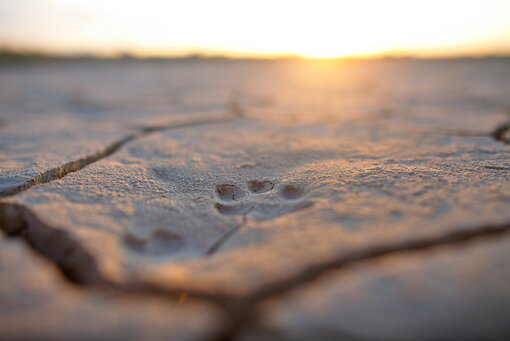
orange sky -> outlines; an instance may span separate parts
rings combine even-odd
[[[0,46],[41,50],[60,53],[91,53],[109,55],[123,51],[143,56],[152,55],[179,55],[192,53],[219,54],[231,56],[256,56],[297,55],[309,57],[333,57],[387,55],[446,56],[510,53],[510,0],[433,0],[423,1],[401,0],[345,1],[321,0],[309,1],[287,0],[264,0],[252,1],[230,0],[201,1],[193,0],[147,0],[141,1],[107,0],[0,0]]]

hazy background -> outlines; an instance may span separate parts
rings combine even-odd
[[[147,0],[143,1],[101,0],[1,0],[0,5],[0,49],[26,50],[57,54],[79,54],[84,53],[105,56],[127,53],[137,56],[180,56],[194,53],[235,57],[269,57],[285,55],[297,55],[309,57],[326,57],[404,55],[423,57],[510,54],[510,0],[439,0],[419,1],[391,0],[329,1],[325,0],[305,1],[280,0],[239,1],[231,0],[203,1],[192,0],[182,1]]]

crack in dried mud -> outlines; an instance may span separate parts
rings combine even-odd
[[[103,284],[106,283],[101,274],[97,263],[93,255],[84,248],[67,232],[51,226],[43,222],[26,207],[18,204],[0,202],[0,229],[9,237],[17,236],[22,238],[31,248],[53,263],[58,265],[65,278],[74,283],[87,284]]]
[[[488,132],[473,131],[453,130],[449,129],[437,130],[432,133],[449,135],[453,136],[466,137],[490,137],[499,142],[506,144],[510,144],[510,127],[510,122],[506,122],[499,125],[491,131],[487,133]]]
[[[495,128],[494,128],[490,134],[490,136],[496,140],[505,144],[510,144],[510,109],[508,109],[506,113],[509,119],[509,120],[499,125]]]
[[[29,208],[19,204],[4,202],[0,202],[0,228],[8,237],[21,237],[28,246],[44,258],[55,264],[69,282],[92,289],[110,290],[131,295],[144,294],[155,295],[176,300],[184,294],[192,299],[202,300],[213,303],[220,307],[228,319],[228,324],[223,327],[220,333],[210,336],[214,340],[234,340],[245,332],[255,329],[261,317],[258,309],[265,300],[281,296],[298,289],[332,271],[339,271],[353,265],[374,260],[382,257],[422,251],[438,247],[461,245],[472,241],[493,238],[510,232],[510,222],[498,224],[480,226],[472,229],[459,229],[434,236],[418,238],[402,242],[372,245],[307,266],[294,275],[263,285],[251,293],[241,297],[213,292],[190,290],[184,287],[162,287],[156,284],[141,281],[122,283],[115,282],[105,277],[93,255],[67,231],[49,225],[39,219]],[[113,154],[126,144],[136,139],[164,130],[230,121],[243,114],[238,108],[231,108],[231,116],[218,118],[196,119],[178,123],[143,128],[111,144],[99,152],[46,171],[18,186],[1,191],[0,197],[12,196],[37,185],[60,179],[70,173],[78,171],[89,165]],[[211,255],[218,251],[229,239],[247,223],[246,213],[241,223],[227,232],[211,245],[205,255]],[[495,128],[489,135],[498,141],[509,145],[510,121]],[[487,134],[467,133],[459,133],[464,136],[487,136]]]
[[[505,144],[510,144],[510,136],[506,136],[510,134],[510,122],[505,122],[507,123],[502,124],[494,129],[491,133],[491,136],[497,141],[501,142]]]
[[[243,227],[247,224],[247,220],[246,216],[247,212],[243,214],[243,218],[241,223],[232,228],[223,235],[212,244],[210,248],[206,251],[205,255],[209,256],[214,254],[224,245]]]
[[[462,137],[490,137],[499,142],[506,144],[510,144],[510,120],[498,125],[494,129],[489,132],[477,131],[471,131],[452,129],[436,129],[433,133],[443,134]],[[510,109],[505,114],[510,118]]]
[[[192,290],[182,287],[169,288],[141,281],[122,283],[117,283],[106,278],[101,272],[94,256],[89,252],[67,232],[51,226],[43,222],[25,206],[11,203],[0,202],[0,227],[8,237],[21,237],[33,250],[56,265],[70,282],[92,288],[111,290],[128,294],[143,294],[158,295],[172,299],[177,299],[183,294],[191,298],[211,302],[220,307],[229,318],[229,325],[211,339],[218,340],[233,340],[243,332],[254,327],[259,318],[257,309],[265,300],[283,295],[319,278],[328,272],[344,269],[352,265],[373,260],[386,256],[420,251],[443,246],[462,244],[478,239],[493,238],[510,232],[510,223],[487,225],[471,229],[461,229],[434,236],[419,238],[402,242],[374,245],[347,253],[341,254],[328,260],[307,266],[295,275],[266,284],[248,295],[240,297],[212,292]]]
[[[252,329],[259,319],[257,308],[265,300],[283,295],[297,289],[310,282],[318,279],[323,275],[332,271],[337,271],[359,263],[368,262],[372,260],[391,255],[414,252],[450,245],[463,244],[478,239],[493,238],[510,232],[510,222],[497,225],[487,225],[468,230],[456,230],[435,236],[421,238],[393,244],[372,245],[365,248],[341,255],[326,261],[308,266],[298,273],[287,278],[265,285],[240,301],[232,315],[234,322],[226,334],[220,336],[217,340],[233,340],[249,328]]]
[[[96,258],[78,241],[68,232],[46,223],[40,219],[28,208],[22,205],[14,203],[0,202],[0,229],[9,238],[17,237],[23,240],[33,250],[43,258],[49,261],[57,267],[65,278],[72,284],[99,289],[104,289],[130,293],[141,293],[162,295],[177,298],[185,292],[190,298],[204,299],[218,303],[223,296],[205,292],[191,291],[185,288],[159,288],[158,286],[140,281],[123,283],[119,283],[107,278],[102,272]]]
[[[76,172],[91,164],[114,154],[123,146],[132,141],[149,135],[153,133],[168,130],[209,124],[220,123],[231,121],[238,118],[233,117],[229,115],[215,118],[196,118],[175,123],[171,123],[166,125],[146,127],[140,128],[139,131],[128,135],[114,142],[97,152],[82,158],[68,162],[57,167],[43,172],[20,185],[5,189],[0,192],[0,198],[12,196],[38,185],[61,179],[70,173]]]
[[[492,166],[484,166],[484,168],[494,170],[510,170],[510,167],[506,167]]]

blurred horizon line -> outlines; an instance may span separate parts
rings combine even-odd
[[[130,51],[123,51],[121,50],[116,53],[100,53],[88,51],[76,52],[61,52],[41,49],[19,48],[14,48],[7,46],[0,46],[0,61],[33,60],[77,60],[81,59],[92,60],[182,60],[205,59],[212,60],[216,59],[221,60],[286,60],[290,59],[295,60],[364,60],[397,59],[432,60],[459,59],[484,59],[499,58],[503,59],[510,58],[510,51],[497,51],[486,53],[443,54],[433,55],[414,53],[386,53],[331,57],[310,57],[297,54],[262,54],[254,53],[238,54],[226,52],[205,52],[169,53],[140,54]]]

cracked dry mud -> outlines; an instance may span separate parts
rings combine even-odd
[[[0,334],[3,339],[116,339],[291,340],[326,339],[369,340],[507,339],[510,334],[510,175],[510,61],[505,59],[436,61],[388,60],[357,62],[318,63],[299,61],[257,62],[241,61],[143,62],[36,64],[29,69],[0,66],[0,168],[0,225],[5,235],[0,240]],[[138,74],[145,75],[146,82],[136,83]]]

